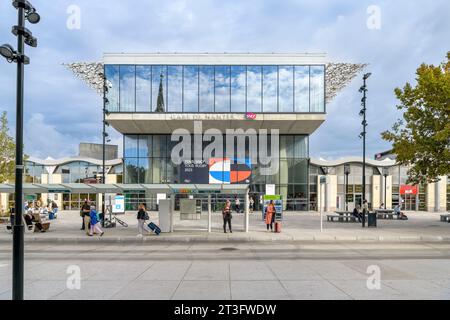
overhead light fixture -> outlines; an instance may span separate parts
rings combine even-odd
[[[104,104],[109,104],[109,99],[105,97],[104,100]]]
[[[16,36],[21,35],[23,35],[25,39],[24,38],[24,42],[28,45],[32,47],[36,47],[37,45],[37,39],[34,37],[33,36],[31,31],[24,27],[18,26],[13,26],[12,30],[12,34]]]
[[[371,76],[371,73],[366,73],[365,75],[364,73],[363,79],[366,80]]]
[[[107,132],[103,132],[103,136],[106,137],[110,136],[109,135]]]
[[[107,109],[104,109],[105,116],[106,114],[107,116],[111,114],[110,113]]]
[[[360,123],[364,126],[367,126],[367,122],[368,121],[364,120]]]
[[[110,125],[105,119],[104,123],[106,126],[110,126]]]
[[[26,17],[28,21],[32,24],[36,24],[40,22],[40,16],[33,7],[33,11],[29,12]]]
[[[0,55],[2,55],[5,59],[10,60],[14,60],[16,57],[17,59],[17,53],[10,44],[2,44],[4,45],[0,46]]]
[[[360,93],[364,93],[362,92],[367,91],[366,86],[361,86],[359,90]]]
[[[360,109],[359,116],[364,116],[365,112],[365,111],[363,108],[361,111]]]

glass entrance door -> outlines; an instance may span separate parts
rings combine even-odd
[[[403,195],[403,200],[404,200],[402,204],[402,210],[409,211],[415,211],[416,209],[416,195],[412,194],[405,194],[407,195]]]
[[[362,206],[362,194],[354,194],[354,204],[356,208],[358,205],[361,210]]]

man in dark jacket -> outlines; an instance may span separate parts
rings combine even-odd
[[[231,203],[228,199],[227,201],[222,212],[223,216],[223,225],[224,233],[226,233],[226,225],[228,222],[228,225],[230,233],[232,233],[231,221],[232,217],[231,208]]]

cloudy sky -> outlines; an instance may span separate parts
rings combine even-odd
[[[32,64],[26,68],[25,129],[25,150],[28,154],[42,158],[76,155],[79,142],[101,142],[101,98],[63,67],[61,63],[77,61],[100,61],[104,52],[268,52],[326,52],[330,61],[370,63],[367,70],[373,73],[369,81],[368,126],[368,155],[388,149],[390,145],[380,139],[380,132],[389,128],[399,115],[395,107],[394,88],[414,79],[416,67],[424,62],[438,65],[450,49],[450,0],[413,1],[401,0],[351,0],[201,0],[141,1],[138,6],[136,1],[110,0],[106,1],[70,0],[47,1],[31,0],[42,16],[41,24],[28,26],[39,40],[38,48],[26,48]],[[328,119],[310,138],[311,156],[329,159],[361,154],[359,109],[361,97],[357,91],[362,82],[359,76],[327,107]],[[15,114],[15,66],[0,60],[0,110],[7,110],[13,133]],[[15,38],[10,32],[11,26],[16,23],[16,12],[10,1],[2,0],[0,4],[0,42],[15,44]],[[69,29],[66,24],[71,17],[67,12],[72,4],[80,9],[81,29]],[[121,139],[119,133],[113,133],[113,142],[119,143]],[[379,10],[380,15],[378,19],[371,6]]]

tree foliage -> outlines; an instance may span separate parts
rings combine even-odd
[[[0,183],[14,180],[15,172],[15,143],[13,137],[9,136],[9,132],[7,116],[5,111],[1,113],[0,124]]]
[[[393,144],[393,151],[397,156],[397,162],[402,165],[409,166],[408,177],[408,182],[416,184],[438,181],[439,177],[450,174],[450,123],[449,119],[450,111],[450,52],[448,52],[446,60],[439,66],[422,64],[416,71],[416,79],[417,83],[415,87],[408,83],[402,89],[396,88],[395,93],[400,103],[396,109],[404,110],[403,119],[399,119],[392,127],[392,130],[383,132],[382,137]]]

